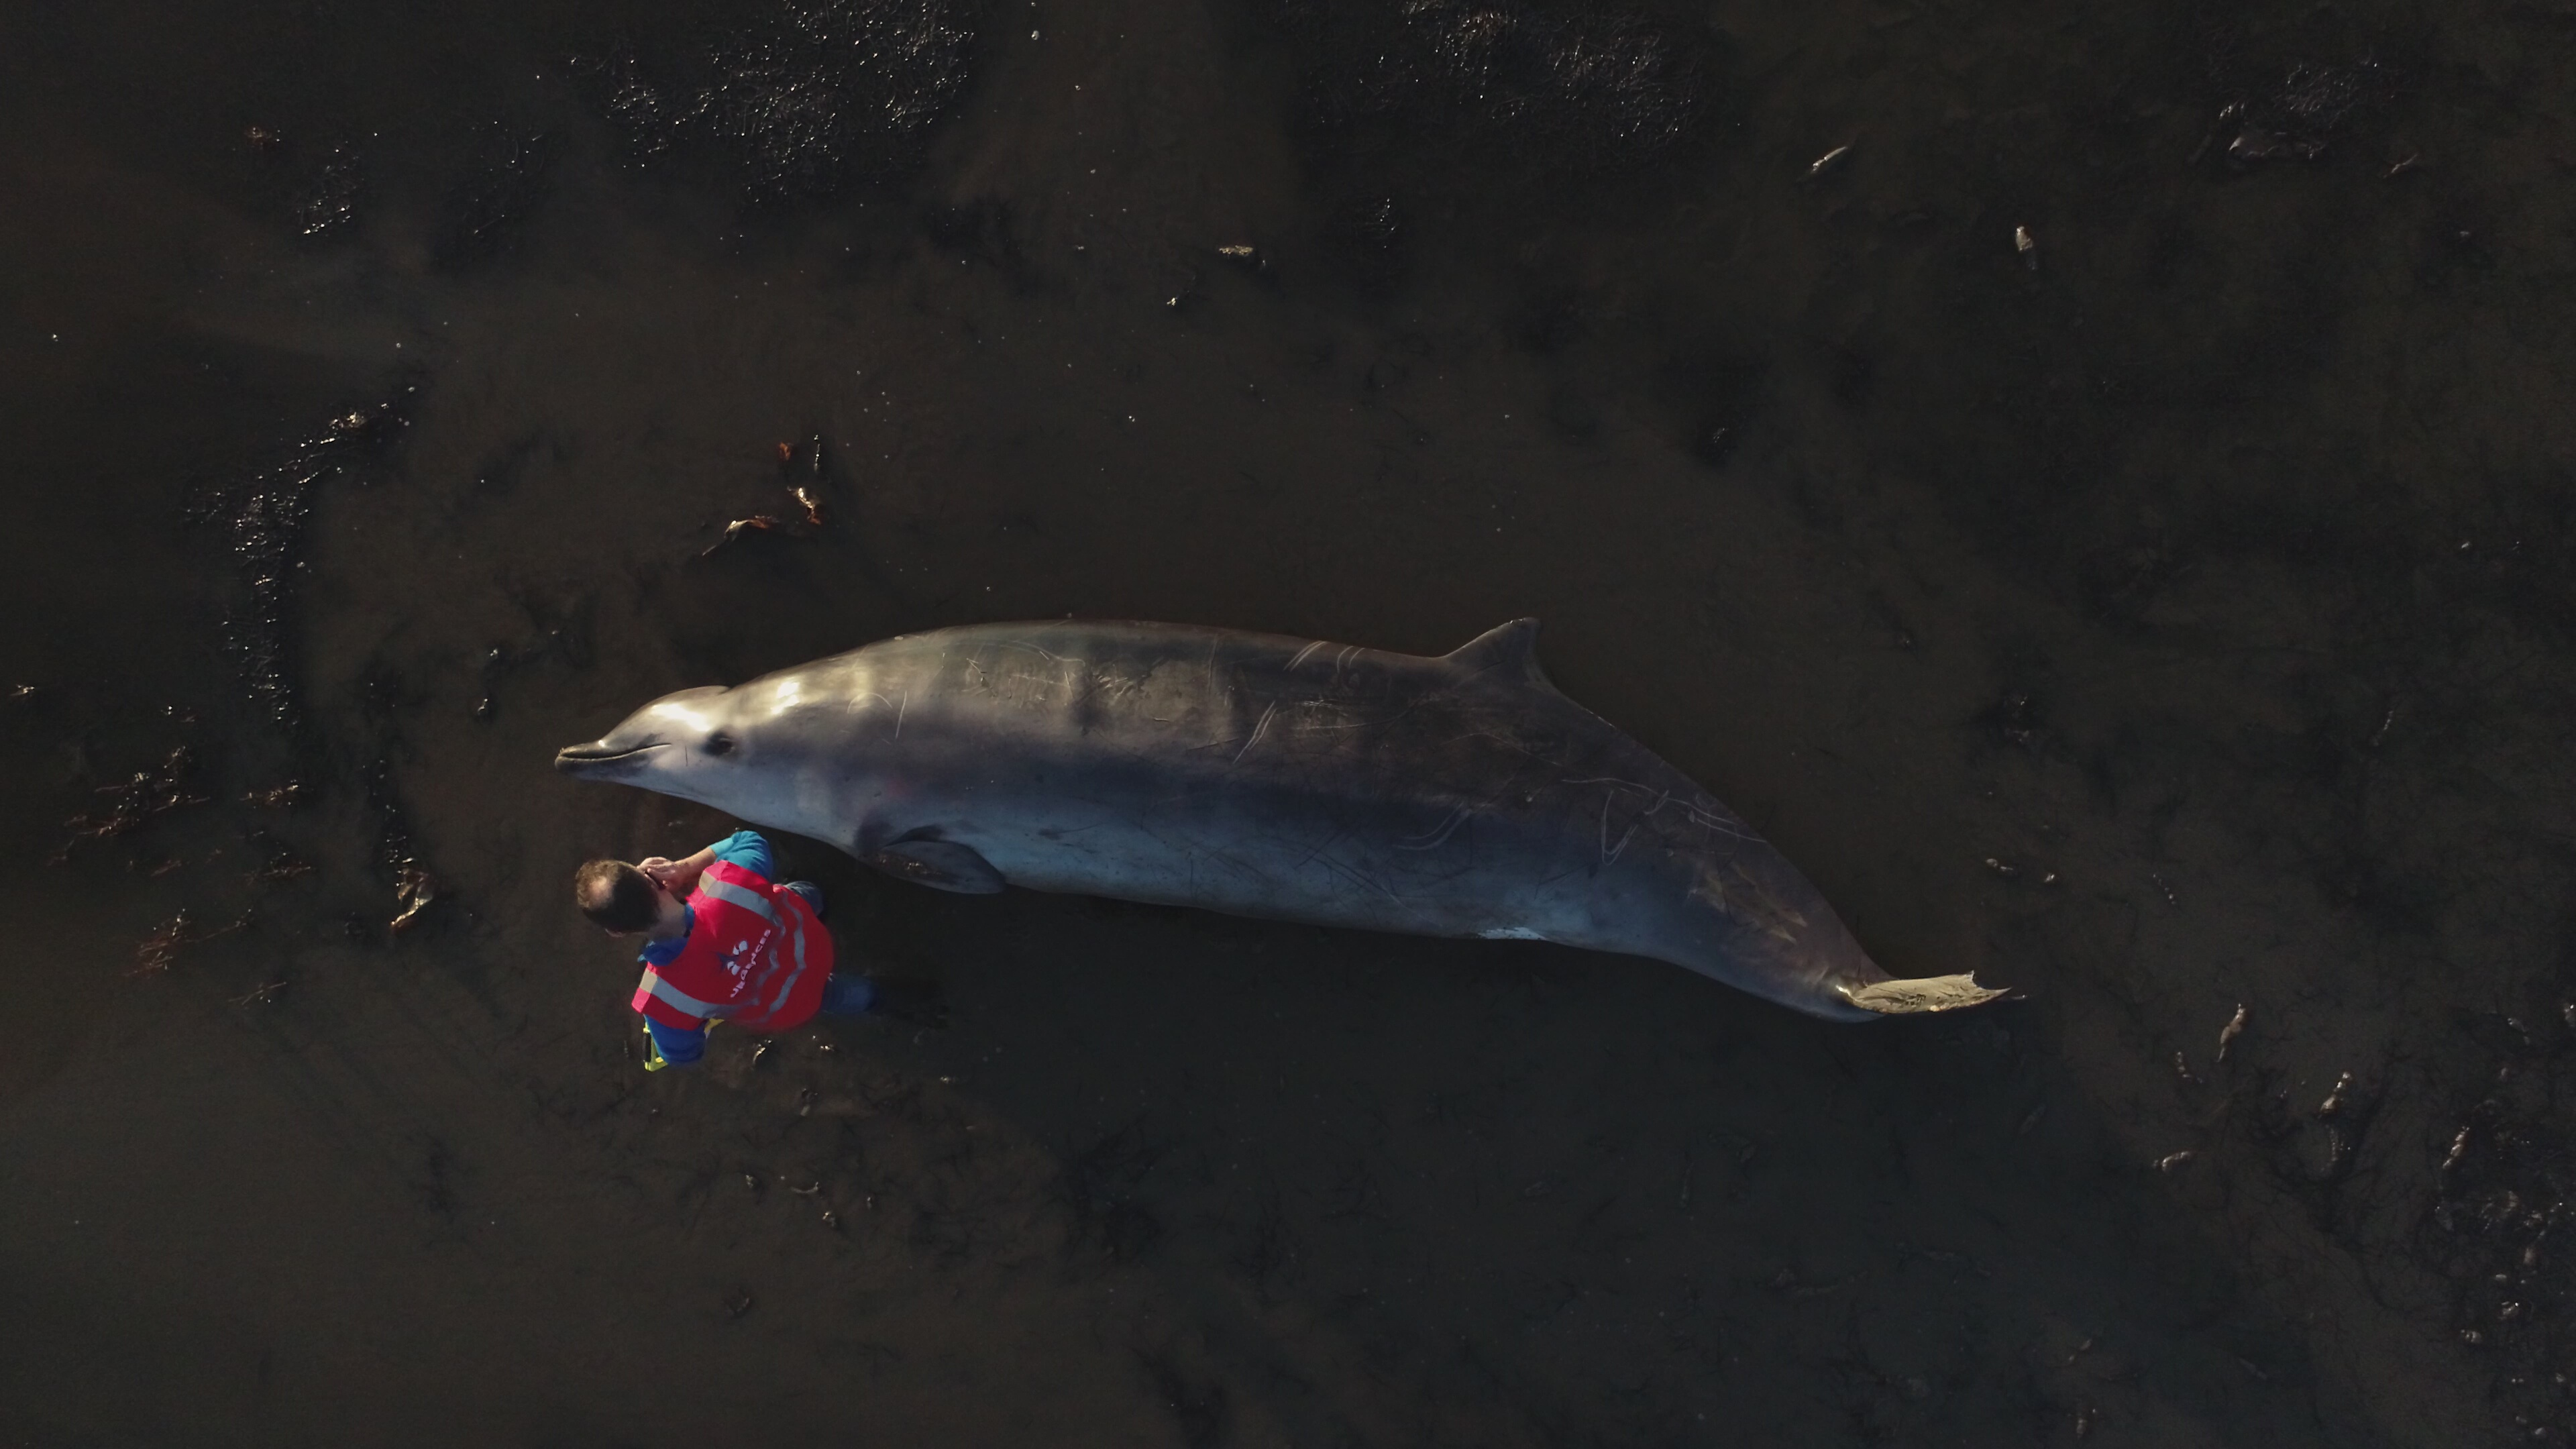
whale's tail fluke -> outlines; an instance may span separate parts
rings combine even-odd
[[[1977,1006],[2008,995],[2006,991],[1981,987],[1970,973],[1928,978],[1883,980],[1865,986],[1840,988],[1839,994],[1854,1007],[1881,1015],[1906,1015],[1936,1013]]]

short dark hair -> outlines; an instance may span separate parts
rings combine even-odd
[[[575,873],[574,884],[576,902],[585,915],[602,927],[613,932],[635,932],[650,929],[660,917],[659,890],[637,867],[623,862],[602,859],[588,862]]]

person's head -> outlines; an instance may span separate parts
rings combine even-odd
[[[628,935],[651,930],[661,922],[668,893],[632,864],[603,859],[585,863],[574,877],[575,901],[585,915],[613,935]]]

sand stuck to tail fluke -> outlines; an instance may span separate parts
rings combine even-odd
[[[1842,987],[1840,994],[1854,1006],[1883,1015],[1905,1015],[1935,1013],[1977,1006],[2008,995],[2006,991],[1982,988],[1970,974],[1926,978],[1886,980],[1855,989]]]

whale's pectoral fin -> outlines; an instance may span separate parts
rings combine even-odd
[[[1926,978],[1886,980],[1858,988],[1843,988],[1840,994],[1854,1006],[1883,1015],[1926,1014],[1976,1006],[2009,995],[2006,991],[1982,988],[1970,974]]]
[[[971,847],[948,841],[920,839],[893,842],[862,858],[863,863],[892,876],[941,890],[969,894],[999,893],[1006,883],[1000,872]]]
[[[1521,618],[1493,628],[1443,657],[1449,663],[1472,675],[1490,674],[1504,681],[1525,684],[1553,693],[1556,688],[1540,666],[1534,650],[1541,623],[1536,618]]]

